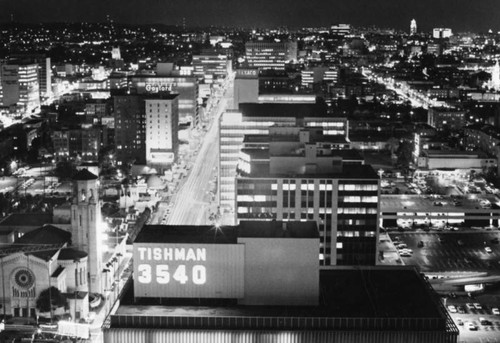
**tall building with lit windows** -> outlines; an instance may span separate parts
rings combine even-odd
[[[35,63],[25,63],[21,61],[12,60],[2,65],[1,69],[2,95],[2,102],[4,106],[18,105],[22,107],[25,113],[30,113],[34,110],[40,107],[39,79],[38,78],[38,65]]]
[[[285,70],[285,64],[289,62],[297,59],[297,41],[277,42],[266,42],[258,41],[256,42],[246,42],[245,47],[246,57],[249,67],[263,69],[263,70],[270,69]]]
[[[192,59],[192,63],[194,68],[193,74],[199,79],[204,79],[205,83],[209,83],[225,79],[232,69],[232,62],[229,58],[227,54],[222,54],[215,51],[206,51],[205,53],[198,55],[193,55]]]
[[[145,99],[146,115],[146,159],[147,165],[160,168],[165,167],[169,164],[173,163],[177,154],[178,146],[178,135],[179,97],[177,94],[167,95],[161,99]]]
[[[145,109],[145,100],[144,96],[133,94],[125,95],[114,95],[114,102],[115,130],[115,141],[117,160],[118,165],[135,164],[145,164],[146,160],[146,147],[145,140],[146,136]]]
[[[179,95],[162,92],[154,94],[126,94],[114,95],[115,129],[115,141],[118,165],[137,164],[146,164],[161,168],[174,161],[177,152],[178,144],[177,134],[179,118]]]
[[[319,258],[321,266],[342,265],[375,265],[377,258],[376,254],[378,219],[379,177],[370,165],[365,165],[363,160],[355,150],[339,149],[336,141],[324,135],[314,136],[314,130],[297,128],[281,128],[273,127],[267,138],[267,147],[243,148],[240,153],[236,183],[235,215],[237,220],[317,221],[320,236]]]
[[[412,19],[410,25],[410,35],[414,35],[417,34],[417,23],[415,19]]]
[[[348,136],[348,123],[346,118],[340,117],[327,116],[326,108],[317,104],[259,104],[247,103],[241,104],[239,111],[229,111],[221,114],[219,129],[219,149],[220,154],[219,173],[219,192],[221,208],[225,211],[234,211],[235,197],[235,185],[236,169],[240,152],[244,145],[244,135],[269,135],[269,130],[273,125],[318,128],[326,135],[336,137],[345,143]]]
[[[128,80],[130,89],[138,94],[153,96],[156,94],[163,93],[179,94],[179,121],[185,123],[190,122],[196,127],[200,121],[198,108],[199,86],[196,77],[186,76],[162,76],[158,75],[154,76],[150,75],[145,76],[141,75],[130,76]]]

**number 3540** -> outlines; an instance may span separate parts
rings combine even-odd
[[[186,265],[179,265],[171,275],[172,271],[169,269],[169,265],[159,264],[161,265],[152,266],[148,264],[140,264],[138,267],[138,280],[140,283],[147,284],[151,283],[153,279],[159,284],[167,284],[173,280],[182,284],[186,284],[191,278],[192,284],[201,285],[206,283],[206,268],[202,265],[194,265],[191,269],[191,273],[188,273]]]

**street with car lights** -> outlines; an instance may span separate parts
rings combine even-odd
[[[171,209],[167,210],[169,204],[162,202],[159,207],[159,211],[163,211],[164,215],[168,224],[173,225],[205,225],[209,223],[209,215],[218,209],[214,199],[214,193],[211,193],[213,183],[217,174],[218,156],[218,133],[219,118],[222,112],[224,112],[232,101],[233,93],[233,85],[234,75],[229,77],[220,97],[211,111],[211,121],[201,144],[193,162],[193,166],[185,179],[181,184],[179,189],[171,199]]]

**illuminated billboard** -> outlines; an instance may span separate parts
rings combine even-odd
[[[244,245],[240,244],[184,244],[136,243],[134,247],[134,291],[135,297],[186,298],[242,298],[244,294]]]

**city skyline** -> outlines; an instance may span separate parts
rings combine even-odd
[[[450,27],[455,31],[468,31],[483,32],[489,30],[500,31],[500,27],[496,21],[495,13],[500,10],[500,2],[493,0],[483,0],[479,3],[463,0],[439,0],[435,1],[425,0],[411,0],[407,1],[385,0],[372,1],[366,0],[345,1],[337,0],[327,2],[319,0],[308,2],[277,0],[271,2],[262,0],[233,0],[230,5],[224,0],[212,0],[208,2],[201,2],[196,0],[174,1],[149,0],[145,3],[137,0],[120,1],[116,0],[101,1],[93,0],[80,1],[70,0],[62,2],[54,0],[43,1],[39,0],[27,0],[11,1],[1,0],[3,10],[0,16],[0,22],[14,21],[28,23],[51,22],[78,22],[82,21],[97,22],[105,21],[108,15],[117,23],[183,25],[183,17],[187,26],[233,26],[261,28],[265,27],[286,26],[293,28],[328,26],[333,23],[341,22],[350,23],[356,26],[372,26],[389,27],[408,31],[410,20],[416,18],[420,31],[429,31],[434,27]]]

